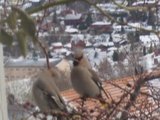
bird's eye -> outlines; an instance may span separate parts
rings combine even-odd
[[[78,66],[79,62],[80,61],[74,60],[73,63],[74,66]]]

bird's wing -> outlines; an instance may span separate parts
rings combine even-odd
[[[54,103],[62,110],[66,110],[65,105],[65,103],[62,97],[58,94],[56,90],[54,88],[54,92],[53,89],[51,92],[50,89],[46,89],[39,87],[39,88],[43,93],[44,95],[48,97],[52,102],[52,99]]]
[[[65,103],[62,97],[61,96],[59,91],[56,85],[54,84],[52,79],[48,76],[46,80],[45,80],[41,78],[40,77],[37,83],[37,86],[43,93],[45,95],[50,99],[54,101],[60,109],[65,109],[64,106],[65,108]]]
[[[55,90],[55,91],[57,94],[57,98],[56,102],[60,108],[64,109],[66,112],[67,110],[64,99],[62,97],[60,94],[59,90]]]
[[[102,87],[102,83],[97,74],[94,70],[90,69],[88,69],[91,74],[93,80],[97,85],[97,86],[101,88]]]
[[[64,101],[60,95],[58,94],[57,96],[53,96],[52,94],[51,99],[53,99],[57,105],[61,110],[63,110],[67,111],[67,109]]]

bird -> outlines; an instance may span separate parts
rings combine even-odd
[[[86,67],[89,69],[92,69],[91,65],[88,60],[87,58],[84,54],[82,49],[81,48],[77,48],[73,50],[73,54],[72,55],[74,64],[76,64],[78,62],[81,66]]]
[[[102,86],[102,83],[97,74],[92,68],[87,58],[84,54],[82,50],[83,49],[78,48],[76,49],[75,49],[72,56],[73,56],[73,67],[71,71],[71,82],[74,89],[81,97],[82,99],[89,98],[93,98],[97,99],[103,104],[106,102],[102,96],[102,90],[104,90]]]
[[[39,108],[41,112],[42,112],[46,113],[51,111],[52,112],[56,112],[54,113],[61,112],[67,112],[67,110],[64,99],[62,97],[58,88],[55,83],[55,80],[60,79],[60,73],[55,69],[46,69],[48,70],[44,70],[37,75],[37,78],[33,84],[32,88],[32,92],[35,102]]]

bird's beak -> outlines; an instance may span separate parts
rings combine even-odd
[[[74,58],[74,54],[73,53],[66,57],[67,60],[75,61],[76,62],[80,62],[78,60]]]
[[[65,56],[65,59],[73,61],[76,59],[72,56],[74,56],[73,53],[68,54],[70,55]]]

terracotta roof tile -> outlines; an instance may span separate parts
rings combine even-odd
[[[103,87],[105,90],[105,91],[109,92],[113,99],[113,100],[117,102],[125,92],[121,89],[130,90],[134,87],[134,84],[135,80],[131,77],[125,77],[125,78],[109,81],[105,81]],[[71,89],[61,92],[62,96],[63,96],[70,102],[77,107],[80,107],[79,100],[80,102],[79,95],[72,89]],[[136,105],[134,106],[141,106],[142,108],[146,108],[145,102],[146,104],[151,103],[151,100],[147,99],[145,95],[141,95],[141,93],[137,98],[136,102],[135,100]],[[94,99],[90,99],[85,102],[85,107],[89,110],[93,109],[94,110],[97,108],[95,107],[100,107],[99,101],[98,101]],[[142,86],[141,91],[141,92],[145,93],[149,93],[149,91],[147,87],[146,86]],[[121,102],[123,103],[119,106],[123,106],[125,105],[127,100],[128,100],[130,96],[129,95]],[[130,112],[134,111],[135,113],[136,108],[131,108]],[[131,87],[128,87],[127,84],[129,83]],[[106,100],[106,101],[110,101],[112,100],[108,100],[105,96]]]

